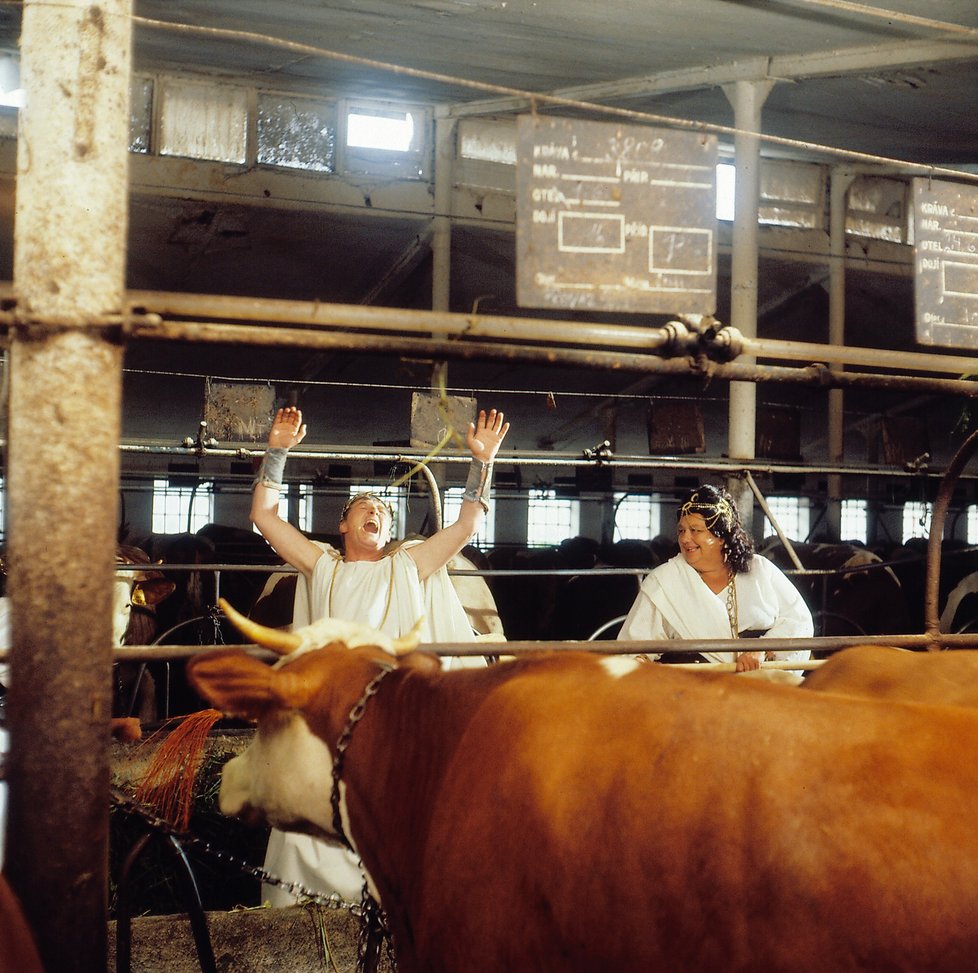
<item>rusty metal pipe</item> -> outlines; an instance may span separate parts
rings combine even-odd
[[[696,379],[783,383],[842,388],[868,387],[978,398],[978,382],[955,379],[834,371],[818,364],[802,368],[731,363],[722,364],[689,357],[663,358],[648,354],[484,342],[355,334],[307,329],[167,320],[158,322],[132,322],[132,338],[170,341],[356,351],[438,357],[448,359],[484,359],[671,375]],[[661,347],[667,347],[666,334],[662,334]]]
[[[192,318],[295,325],[306,327],[395,331],[419,335],[443,335],[454,337],[545,341],[561,344],[608,345],[652,349],[661,347],[687,333],[685,327],[672,322],[673,328],[651,328],[644,326],[565,321],[524,317],[467,314],[433,310],[418,310],[354,305],[212,295],[195,295],[164,292],[131,291],[127,294],[135,325],[141,317]]]
[[[662,333],[676,321],[664,328],[505,316],[483,315],[213,295],[196,295],[166,292],[131,291],[126,294],[130,307],[148,315],[158,315],[165,320],[173,317],[258,322],[373,330],[392,330],[421,335],[442,334],[457,337],[549,341],[553,343],[633,347],[651,350],[676,340],[676,336]],[[888,368],[907,371],[928,371],[961,375],[975,373],[975,357],[928,354],[752,337],[738,335],[740,354],[771,359]],[[729,329],[720,328],[717,335],[718,344]]]

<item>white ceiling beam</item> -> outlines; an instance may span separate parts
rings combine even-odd
[[[742,80],[769,79],[791,81],[930,65],[943,62],[973,60],[978,58],[978,41],[945,41],[922,40],[891,44],[877,44],[831,51],[748,59],[710,67],[700,66],[617,80],[557,89],[535,96],[542,103],[589,102],[596,104],[722,85]],[[529,109],[531,99],[513,97],[454,104],[446,110],[454,117],[507,114]]]

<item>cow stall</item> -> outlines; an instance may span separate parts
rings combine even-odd
[[[6,479],[10,583],[13,618],[9,715],[11,748],[5,771],[10,790],[10,835],[6,867],[50,968],[61,973],[101,969],[109,952],[107,916],[111,692],[113,660],[137,658],[112,653],[110,594],[115,564],[124,349],[135,342],[252,349],[264,355],[283,347],[323,356],[339,351],[444,361],[478,360],[507,366],[518,360],[577,367],[595,374],[627,370],[648,379],[682,375],[701,383],[733,381],[730,476],[748,467],[753,457],[753,386],[765,381],[839,393],[862,386],[973,399],[975,383],[909,374],[928,367],[964,375],[971,365],[944,356],[889,357],[887,377],[837,367],[870,368],[866,356],[839,347],[812,366],[811,349],[769,344],[752,332],[757,313],[756,240],[758,182],[742,178],[735,237],[739,356],[800,360],[801,366],[753,364],[730,352],[734,333],[687,327],[619,329],[601,348],[580,347],[578,322],[546,321],[549,336],[532,342],[507,340],[514,328],[544,328],[526,318],[448,312],[451,167],[440,164],[436,181],[413,196],[423,208],[434,197],[434,311],[353,307],[310,299],[291,309],[190,295],[178,310],[173,294],[126,294],[132,2],[116,0],[97,6],[29,0],[24,5],[22,74],[30,99],[19,120],[13,289],[5,293],[2,321],[9,334],[9,402]],[[756,172],[760,100],[769,79],[734,83],[739,145],[746,171]],[[240,223],[221,229],[202,212],[172,235],[173,244],[207,251],[208,233],[231,248],[242,236]],[[835,206],[830,254],[833,345],[841,346],[840,270],[846,249]],[[185,659],[194,650],[168,642],[164,640],[141,660]],[[365,207],[384,209],[386,187],[375,186],[361,197]],[[225,192],[235,180],[223,172],[212,174],[212,191]],[[827,489],[834,503],[841,497],[835,465]],[[833,413],[833,460],[839,450],[839,411]],[[515,653],[540,647],[519,638],[509,648]],[[630,568],[604,577],[636,577],[641,568]],[[670,359],[657,354],[675,337]]]

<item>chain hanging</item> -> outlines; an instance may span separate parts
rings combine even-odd
[[[338,893],[324,894],[308,888],[297,882],[289,882],[230,853],[217,848],[188,832],[183,832],[145,806],[136,802],[117,787],[111,787],[111,800],[113,805],[142,819],[147,826],[175,838],[184,848],[191,848],[210,858],[237,868],[241,873],[257,879],[261,882],[283,889],[304,902],[338,910],[347,911],[358,918],[362,916],[361,904],[345,901]]]

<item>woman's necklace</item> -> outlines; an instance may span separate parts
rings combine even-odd
[[[738,608],[737,595],[735,581],[735,576],[731,571],[726,589],[725,605],[731,631],[731,638],[738,638],[739,630]]]
[[[389,566],[390,574],[390,578],[384,610],[383,614],[379,623],[375,626],[378,630],[382,630],[387,619],[391,608],[394,585],[394,566],[392,561]],[[330,580],[327,597],[327,609],[328,617],[334,617],[332,608],[333,598],[333,588],[338,574],[342,565],[346,563],[344,559],[338,559],[335,565]]]

